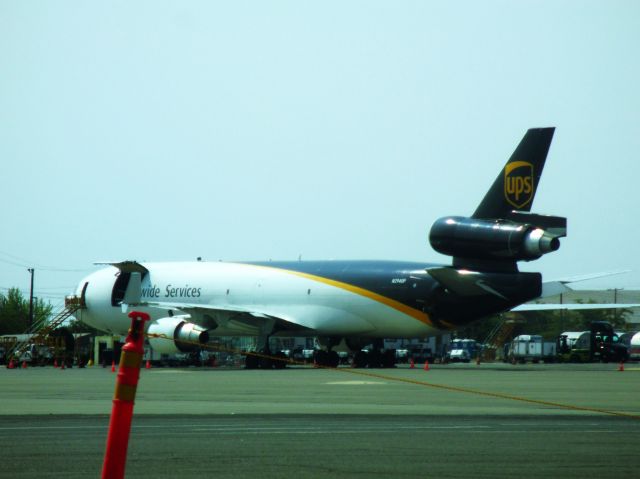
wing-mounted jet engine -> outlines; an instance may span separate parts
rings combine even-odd
[[[566,236],[566,218],[534,214],[530,212],[555,128],[541,128],[528,131],[472,216],[468,217],[451,216],[438,219],[431,228],[429,238],[431,246],[438,252],[453,257],[452,266],[428,269],[428,273],[441,284],[441,290],[431,298],[429,309],[435,319],[440,319],[456,325],[484,315],[496,313],[540,296],[542,281],[540,273],[522,273],[518,271],[517,262],[535,260],[560,248],[559,238]]]
[[[197,351],[201,346],[206,344],[209,340],[209,334],[206,330],[195,324],[188,321],[186,317],[178,316],[157,319],[150,324],[147,333],[149,339],[149,343],[152,349],[162,354],[171,354]]]

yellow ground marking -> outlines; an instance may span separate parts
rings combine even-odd
[[[640,414],[635,414],[585,406],[581,406],[551,401],[532,399],[524,397],[506,394],[447,385],[437,384],[419,380],[407,378],[393,377],[382,374],[351,368],[334,368],[323,366],[315,365],[316,368],[333,371],[337,373],[356,375],[391,382],[396,382],[449,391],[520,402],[551,407],[573,411],[588,412],[623,417],[631,419],[640,420]],[[239,350],[215,346],[202,345],[196,341],[191,343],[200,347],[216,351],[225,352],[275,360],[282,361],[282,358],[277,357],[254,352],[243,352]],[[305,363],[290,359],[285,362],[292,365],[306,365]],[[181,341],[186,344],[189,341]],[[150,335],[156,338],[157,335]]]
[[[368,381],[353,380],[349,381],[335,381],[325,383],[328,385],[382,385],[386,384],[385,382],[373,381]]]

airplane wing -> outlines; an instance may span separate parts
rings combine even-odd
[[[545,297],[558,295],[567,292],[574,291],[568,285],[573,283],[595,279],[630,272],[630,270],[615,270],[606,272],[593,273],[562,278],[550,281],[543,282],[542,289],[542,293],[540,297]]]
[[[640,304],[602,303],[525,303],[514,308],[510,311],[537,311],[560,310],[585,310],[608,309],[616,309],[635,308],[640,307]],[[563,278],[551,281],[543,282],[541,298],[558,295],[575,290],[568,285],[573,283],[595,279],[629,272],[631,270],[615,270],[613,271],[594,273]]]
[[[268,321],[279,325],[281,329],[285,329],[289,331],[312,331],[311,329],[288,319],[267,315],[260,311],[234,305],[227,305],[221,304],[209,305],[174,302],[175,303],[165,302],[144,301],[134,304],[123,304],[123,308],[137,306],[149,307],[171,311],[176,315],[184,314],[189,315],[193,322],[211,331],[220,327],[224,329],[231,327],[236,331],[244,330],[248,333],[255,333],[260,326]]]
[[[594,303],[590,304],[580,303],[565,303],[561,304],[557,303],[526,303],[511,309],[511,311],[523,312],[526,311],[538,311],[561,310],[585,310],[608,309],[628,309],[640,307],[640,304],[632,303],[634,304],[608,303]]]
[[[556,279],[555,281],[565,283],[572,283],[601,278],[630,272],[632,270],[615,270],[611,271],[594,273],[591,273]]]

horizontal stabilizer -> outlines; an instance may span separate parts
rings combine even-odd
[[[503,299],[507,299],[504,295],[489,286],[483,279],[484,275],[480,273],[466,270],[459,270],[452,268],[445,267],[443,268],[433,268],[426,271],[441,284],[449,290],[460,296],[482,296],[491,294]]]
[[[548,233],[555,237],[563,237],[567,235],[567,219],[563,217],[537,214],[528,212],[517,211],[513,211],[505,218],[520,224],[527,224],[544,230]]]

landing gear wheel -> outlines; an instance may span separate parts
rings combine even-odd
[[[245,357],[245,368],[248,369],[258,369],[260,365],[260,358],[252,354],[247,354]]]
[[[259,367],[262,369],[272,369],[274,365],[274,363],[273,359],[269,356],[270,357],[259,357]]]
[[[326,367],[328,362],[328,355],[327,351],[321,350],[316,350],[313,357],[314,362],[317,366]]]
[[[273,367],[276,369],[282,369],[286,368],[286,363],[287,365],[288,360],[287,356],[281,351],[275,354],[275,358],[273,361]]]
[[[353,367],[356,368],[364,368],[367,366],[368,362],[368,355],[366,352],[362,351],[357,351],[354,356],[353,361]]]
[[[327,363],[326,365],[331,368],[337,368],[340,361],[340,359],[338,353],[334,351],[330,351],[327,355]]]
[[[389,350],[385,350],[385,351],[382,356],[382,367],[387,368],[394,368],[396,365],[396,353],[395,349],[391,349]]]
[[[382,356],[378,350],[372,349],[368,352],[368,367],[371,368],[379,368],[383,367],[383,360]]]

